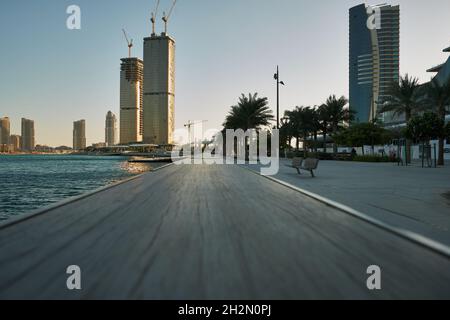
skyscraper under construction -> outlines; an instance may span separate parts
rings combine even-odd
[[[123,58],[121,63],[120,88],[120,144],[126,144],[140,142],[142,141],[143,127],[143,67],[144,69],[143,61],[137,58]]]
[[[175,40],[167,35],[167,25],[176,2],[174,1],[172,7],[167,15],[164,14],[163,19],[165,26],[165,31],[158,36],[155,31],[155,23],[157,15],[157,8],[152,16],[153,30],[151,36],[144,39],[144,123],[143,138],[145,143],[164,145],[173,144],[173,134],[175,127]]]
[[[144,39],[144,138],[144,142],[154,144],[164,145],[171,144],[173,140],[175,103],[175,41],[167,35],[163,34],[160,36],[153,35]]]

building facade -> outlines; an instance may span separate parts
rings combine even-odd
[[[2,117],[4,118],[0,118],[0,145],[9,145],[10,143],[10,119],[7,117]]]
[[[73,125],[73,150],[78,151],[86,149],[86,124],[85,120],[78,120],[80,121],[75,121]]]
[[[10,138],[10,144],[13,151],[14,152],[16,152],[21,150],[21,136],[19,135],[11,135]]]
[[[142,142],[143,128],[143,74],[144,66],[143,61],[137,58],[123,58],[121,63],[120,86],[120,144],[127,144],[139,142]]]
[[[110,111],[109,111],[106,116],[105,127],[105,140],[106,146],[113,146],[117,144],[117,120],[115,115]]]
[[[33,120],[22,118],[21,125],[21,133],[22,141],[21,150],[26,152],[30,152],[34,150],[35,146],[35,124]]]
[[[442,85],[448,81],[450,80],[450,55],[445,62],[439,65],[434,67],[427,70],[427,72],[433,73],[437,74],[434,77],[439,84]],[[445,53],[450,53],[450,47],[449,47],[445,49],[442,51]]]
[[[163,33],[159,36],[154,34],[144,39],[144,119],[143,138],[144,142],[150,144],[167,145],[173,143],[173,134],[175,127],[175,40]]]
[[[385,102],[390,88],[393,82],[399,82],[400,73],[399,67],[400,47],[400,7],[388,5],[367,6],[362,4],[349,9],[349,35],[350,41],[349,52],[349,89],[350,109],[355,111],[355,122],[368,122],[374,119],[380,119],[386,124],[401,122],[401,118],[394,117],[391,112],[379,114],[379,110]]]

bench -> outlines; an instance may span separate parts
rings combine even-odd
[[[319,163],[319,159],[308,158],[304,160],[301,158],[294,158],[292,163],[292,167],[296,169],[299,175],[300,174],[301,176],[301,170],[304,170],[310,172],[310,173],[313,178],[315,177],[314,172],[317,168]]]

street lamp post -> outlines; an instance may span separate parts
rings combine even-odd
[[[280,123],[279,110],[279,88],[280,84],[284,86],[285,85],[283,81],[280,81],[279,72],[279,66],[277,66],[277,71],[275,75],[274,76],[275,81],[276,79],[277,85],[277,123],[276,127],[279,131],[280,127]]]

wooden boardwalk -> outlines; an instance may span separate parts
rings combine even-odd
[[[31,219],[0,229],[0,298],[57,299],[288,299],[325,298],[450,298],[450,259],[325,205],[237,166],[171,166],[55,209]],[[80,265],[82,272],[82,291],[69,291],[66,287],[66,268],[70,265]],[[382,291],[369,291],[366,286],[366,268],[372,264],[382,268]]]

